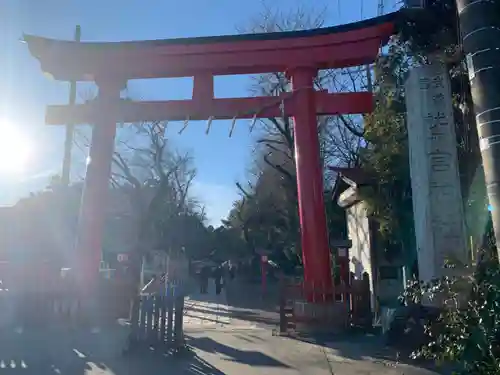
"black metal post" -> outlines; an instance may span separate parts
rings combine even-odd
[[[470,80],[472,97],[476,118],[487,191],[492,215],[493,227],[496,239],[497,252],[500,252],[500,0],[456,0],[460,24],[463,47],[466,57]]]
[[[185,295],[181,294],[175,297],[175,322],[174,326],[175,330],[174,338],[175,342],[174,344],[176,349],[180,349],[184,344],[183,320],[184,314],[184,296]]]

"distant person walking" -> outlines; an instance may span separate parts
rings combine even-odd
[[[216,292],[216,293],[218,296],[221,292],[222,288],[222,284],[223,272],[222,267],[218,266],[213,272],[213,276],[215,284]]]
[[[206,294],[208,291],[208,283],[210,275],[210,268],[206,265],[204,265],[200,270],[199,274],[200,292],[202,294]]]

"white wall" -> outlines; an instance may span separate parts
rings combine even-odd
[[[352,242],[352,246],[350,250],[350,271],[353,272],[357,279],[361,279],[364,272],[368,272],[370,283],[372,310],[379,306],[374,302],[378,299],[384,303],[395,303],[398,297],[403,290],[403,285],[402,268],[403,264],[401,256],[390,260],[385,257],[385,248],[379,244],[372,243],[373,239],[370,234],[370,220],[368,219],[366,206],[364,202],[359,202],[346,209],[348,235]],[[382,279],[380,273],[380,267],[391,267],[394,272],[398,274],[397,279]],[[375,260],[373,257],[375,251],[377,251]],[[379,272],[374,275],[374,268]]]
[[[370,282],[371,300],[372,308],[375,304],[374,282],[372,272],[371,241],[369,227],[369,221],[367,214],[366,206],[363,202],[359,202],[346,209],[346,214],[348,235],[352,242],[352,246],[350,250],[350,271],[353,272],[356,279],[362,279],[364,271],[368,273]]]

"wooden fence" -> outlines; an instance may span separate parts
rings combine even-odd
[[[352,280],[350,285],[340,284],[328,290],[320,286],[306,285],[303,281],[283,278],[281,281],[279,310],[280,314],[280,333],[283,334],[304,329],[311,329],[337,332],[347,328],[352,325],[364,325],[371,324],[370,296],[369,285],[362,281]]]
[[[177,295],[164,296],[156,295],[147,295],[139,296],[134,303],[134,307],[131,320],[132,328],[130,340],[128,349],[132,350],[140,346],[150,346],[169,349],[177,349],[184,345],[183,329],[184,293]]]
[[[30,262],[0,262],[0,311],[0,322],[4,324],[19,325],[41,325],[54,323],[63,324],[71,323],[77,325],[89,318],[89,313],[100,319],[109,319],[128,318],[130,302],[134,288],[128,280],[116,278],[111,279],[99,278],[95,287],[91,293],[80,286],[76,280],[75,274],[69,269],[60,269],[48,262],[41,262],[37,264]]]
[[[53,324],[68,324],[77,326],[90,319],[97,319],[101,322],[112,322],[118,319],[128,317],[130,308],[130,291],[120,285],[108,283],[103,283],[97,293],[90,296],[84,296],[75,288],[66,288],[59,290],[34,291],[28,290],[0,290],[0,325],[5,326],[21,326],[26,327],[45,326]]]
[[[350,299],[351,315],[351,325],[362,328],[368,328],[372,326],[373,322],[373,318],[371,300],[369,278],[364,278],[359,280],[351,280],[351,295]]]

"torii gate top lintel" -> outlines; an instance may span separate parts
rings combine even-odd
[[[43,70],[58,80],[71,81],[94,81],[100,76],[108,77],[113,76],[126,79],[181,77],[191,76],[199,72],[211,75],[253,74],[285,70],[294,66],[312,66],[319,69],[337,68],[364,64],[373,62],[381,44],[385,43],[394,32],[394,26],[399,12],[358,22],[338,26],[299,31],[205,37],[119,42],[77,42],[52,39],[29,35],[24,35],[24,40],[28,45],[31,54],[39,60]]]

